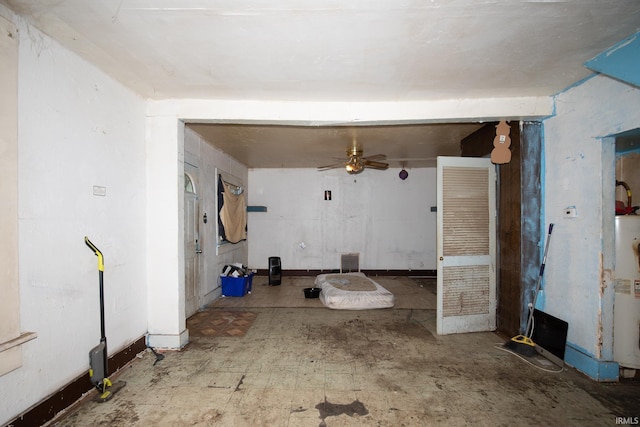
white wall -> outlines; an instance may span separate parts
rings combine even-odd
[[[84,242],[85,234],[103,251],[105,258],[105,308],[108,343],[111,354],[144,335],[147,329],[145,254],[145,102],[103,73],[72,54],[32,27],[18,21],[20,38],[19,57],[19,208],[20,304],[22,331],[37,331],[38,338],[23,345],[23,367],[0,377],[0,425],[8,421],[88,370],[88,353],[100,340],[99,296],[97,258]],[[93,185],[106,187],[106,196],[93,196]]]
[[[555,223],[545,272],[544,289],[541,300],[543,310],[569,322],[568,342],[577,359],[586,356],[584,363],[589,364],[588,358],[598,361],[612,360],[612,326],[613,292],[612,272],[613,262],[614,183],[615,163],[612,138],[604,138],[640,126],[640,90],[604,76],[597,76],[556,96],[556,115],[544,122],[545,152],[544,195],[546,224]],[[578,218],[564,219],[562,213],[566,206],[577,206]],[[590,374],[598,375],[598,365],[582,367]]]
[[[0,344],[5,344],[17,337],[24,336],[20,327],[19,292],[18,225],[18,113],[18,39],[15,25],[9,20],[4,18],[0,8],[0,91],[1,95],[0,100],[0,200],[2,200],[2,211],[0,225],[0,290],[2,297],[0,301]],[[21,344],[16,346],[0,350],[0,376],[22,365],[22,357]]]
[[[361,269],[396,269],[411,270],[436,268],[436,213],[429,210],[436,205],[436,168],[410,169],[408,179],[403,181],[398,177],[399,169],[392,168],[385,171],[366,170],[358,175],[349,175],[342,169],[319,172],[314,169],[258,169],[249,171],[249,205],[267,206],[267,213],[254,212],[248,213],[249,263],[251,268],[268,268],[268,256],[280,256],[283,269],[323,269],[328,270],[340,268],[340,253],[359,252]],[[332,201],[324,201],[324,190],[331,190]]]

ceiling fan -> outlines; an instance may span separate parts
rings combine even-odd
[[[354,144],[346,150],[348,158],[345,160],[335,164],[317,167],[319,171],[323,171],[340,167],[344,167],[348,174],[352,174],[353,175],[361,173],[366,168],[381,170],[385,170],[389,167],[388,163],[381,162],[378,160],[385,160],[386,156],[383,154],[379,154],[363,157],[363,148],[354,143]]]

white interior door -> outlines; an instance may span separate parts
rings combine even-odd
[[[185,193],[184,208],[185,212],[184,219],[185,280],[185,314],[187,318],[194,314],[198,310],[199,304],[199,252],[201,254],[199,238],[199,200],[196,191],[195,183],[191,177],[196,176],[193,170],[191,174],[185,174],[185,181],[191,180],[191,187],[185,184]],[[186,164],[184,169],[187,170]]]
[[[496,324],[496,205],[495,201],[496,183],[495,166],[487,158],[447,157],[438,157],[437,164],[437,334],[447,334],[496,330]]]

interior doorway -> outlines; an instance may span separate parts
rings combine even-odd
[[[184,239],[185,273],[185,315],[187,318],[194,314],[199,309],[199,284],[200,280],[199,267],[199,255],[201,252],[201,245],[199,233],[199,198],[197,192],[197,184],[195,180],[197,169],[195,166],[185,164],[185,170],[184,179],[185,183],[184,192]]]
[[[612,341],[612,360],[619,363],[621,376],[640,368],[640,299],[640,275],[638,267],[640,259],[639,243],[640,239],[640,210],[638,201],[640,190],[640,127],[603,139],[603,153],[608,153],[613,139],[615,148],[615,189],[611,193],[615,194],[615,217],[609,223],[614,222],[613,230],[614,236],[613,252],[614,276],[613,296],[604,294],[603,309],[614,314],[611,322],[606,324],[612,326],[605,332]]]

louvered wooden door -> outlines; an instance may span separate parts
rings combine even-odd
[[[438,187],[437,230],[437,334],[446,334],[496,330],[496,240],[495,167],[488,158],[438,157],[437,171]]]

